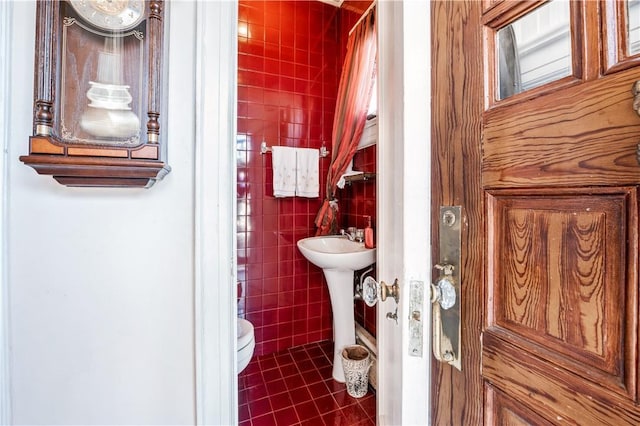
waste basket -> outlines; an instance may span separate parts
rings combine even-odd
[[[347,391],[350,396],[357,398],[363,397],[367,393],[368,387],[368,374],[371,364],[371,359],[369,351],[363,346],[359,345],[351,345],[343,348],[342,353],[342,363],[346,381]]]

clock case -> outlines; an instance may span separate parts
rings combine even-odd
[[[124,143],[107,139],[102,142],[87,143],[75,137],[69,137],[69,132],[63,130],[60,117],[63,111],[81,111],[74,105],[87,105],[87,94],[81,90],[73,90],[80,82],[63,78],[62,67],[64,48],[71,48],[63,45],[63,28],[65,17],[73,8],[66,1],[37,1],[36,18],[33,135],[29,139],[29,155],[19,157],[21,161],[35,169],[38,174],[51,176],[59,183],[68,186],[99,187],[149,187],[162,178],[171,170],[165,162],[166,144],[160,135],[161,87],[164,28],[163,22],[164,1],[145,1],[145,18],[137,28],[144,28],[142,63],[140,67],[124,67],[124,73],[132,73],[138,87],[133,88],[141,99],[134,100],[132,109],[145,112],[139,117],[141,130],[137,141]],[[77,49],[99,49],[103,46],[92,41],[91,35],[87,33],[86,41],[78,43]],[[80,117],[77,112],[64,119],[69,123],[77,123]],[[91,74],[95,75],[97,64],[93,64],[94,69],[87,78],[91,80]]]

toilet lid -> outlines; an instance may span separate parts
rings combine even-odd
[[[252,324],[248,321],[238,317],[237,326],[238,346],[238,350],[240,350],[250,343],[254,340],[254,328]]]

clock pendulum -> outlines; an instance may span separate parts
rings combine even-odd
[[[105,42],[105,50],[99,52],[97,75],[97,81],[89,81],[90,87],[86,94],[90,102],[80,119],[80,127],[88,133],[96,137],[111,138],[128,138],[138,135],[140,130],[140,119],[131,109],[129,105],[133,99],[128,90],[130,86],[123,84],[122,69],[122,58],[117,37],[106,37]]]

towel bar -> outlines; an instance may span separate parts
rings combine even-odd
[[[272,151],[271,147],[268,147],[266,142],[264,140],[261,144],[261,151],[260,149],[261,154],[265,154],[271,152],[273,152]],[[320,157],[327,157],[329,154],[329,152],[324,145],[322,145],[319,150],[320,151],[319,153]]]

